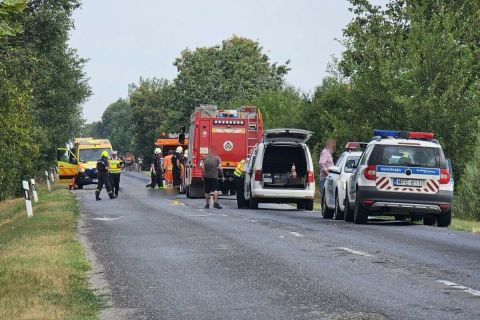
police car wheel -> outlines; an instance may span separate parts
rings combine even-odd
[[[423,224],[428,226],[432,226],[435,225],[436,220],[436,216],[432,214],[425,214],[423,220]]]
[[[313,211],[314,207],[314,200],[306,200],[304,204],[304,209],[307,211]]]
[[[440,227],[447,227],[450,225],[451,221],[451,210],[448,210],[438,215],[437,220],[437,226]]]
[[[332,219],[334,214],[334,210],[331,209],[327,207],[325,193],[324,191],[322,198],[322,217],[325,219]]]
[[[344,218],[344,212],[342,212],[339,205],[339,200],[337,192],[335,195],[335,201],[334,218],[336,220],[343,220]]]
[[[368,221],[368,210],[364,208],[361,206],[357,195],[355,204],[354,217],[354,223],[357,224],[366,224]]]
[[[346,198],[344,214],[344,221],[347,222],[353,222],[353,216],[354,212],[353,211],[350,207],[348,196],[348,194],[347,193]]]

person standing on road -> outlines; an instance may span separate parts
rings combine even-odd
[[[163,168],[162,164],[163,160],[162,155],[162,151],[159,147],[154,150],[154,154],[152,157],[150,173],[151,171],[151,183],[146,185],[146,187],[151,187],[153,190],[157,184],[159,188],[163,188],[163,180],[162,182]]]
[[[241,160],[237,165],[235,170],[233,174],[235,179],[237,204],[238,204],[239,208],[243,208],[244,206],[245,199],[244,198],[244,187],[245,175],[247,168],[249,159],[248,157],[246,158]]]
[[[164,178],[165,181],[168,187],[172,187],[173,185],[173,151],[169,149],[168,155],[164,158],[163,162]]]
[[[173,184],[174,188],[180,188],[181,180],[181,172],[183,160],[183,148],[182,146],[178,146],[175,153],[174,153],[172,158],[172,162],[173,170],[172,168],[173,178]]]
[[[323,196],[325,181],[329,173],[328,171],[330,167],[334,166],[332,155],[335,150],[336,142],[332,139],[328,139],[324,148],[321,152],[320,155],[319,161],[320,175],[320,195]]]
[[[210,194],[213,193],[213,200],[214,202],[213,207],[218,209],[222,209],[218,202],[219,192],[219,175],[223,180],[223,172],[221,164],[221,160],[219,156],[217,156],[215,152],[214,147],[210,147],[209,152],[203,163],[204,163],[203,167],[204,169],[203,173],[203,177],[205,189],[205,197],[206,203],[205,208],[208,209],[210,208]]]
[[[97,201],[102,200],[99,196],[104,184],[110,198],[110,199],[114,199],[115,198],[111,189],[109,174],[109,155],[107,151],[103,151],[102,153],[102,157],[97,162],[97,169],[98,181],[97,188],[95,192],[96,199]]]
[[[112,190],[115,198],[118,197],[119,189],[120,179],[122,164],[122,160],[118,159],[118,156],[117,151],[113,151],[112,154],[112,158],[110,161],[109,173]]]

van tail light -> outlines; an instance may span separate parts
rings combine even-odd
[[[262,171],[260,170],[256,170],[255,173],[255,181],[260,182],[262,181]]]
[[[440,178],[439,183],[442,184],[448,184],[450,181],[450,174],[448,169],[441,169],[440,172]]]
[[[374,165],[368,165],[364,170],[363,172],[364,176],[367,180],[376,180],[376,166]]]
[[[307,182],[309,183],[313,183],[314,181],[314,171],[308,171],[307,176]]]

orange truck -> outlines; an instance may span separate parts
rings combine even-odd
[[[253,106],[243,106],[238,109],[226,110],[220,109],[216,106],[208,105],[202,105],[197,107],[191,116],[189,132],[189,150],[183,176],[183,186],[189,198],[204,197],[204,187],[202,178],[203,170],[203,159],[208,155],[210,146],[214,146],[218,155],[222,161],[223,173],[225,180],[220,182],[220,189],[223,194],[235,194],[236,190],[233,173],[238,163],[249,155],[257,143],[262,140],[263,130],[263,125],[261,113]]]

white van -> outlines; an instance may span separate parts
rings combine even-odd
[[[313,210],[315,188],[314,169],[310,151],[306,143],[312,133],[306,130],[282,128],[278,129],[267,130],[261,143],[256,145],[251,156],[245,178],[244,200],[247,207],[257,209],[259,203],[297,203],[297,209]]]

